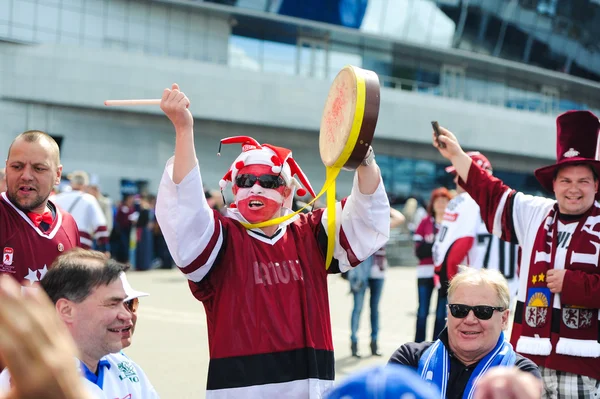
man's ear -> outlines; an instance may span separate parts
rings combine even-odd
[[[57,175],[55,181],[55,185],[56,185],[60,184],[61,180],[62,173],[63,169],[63,165],[58,165],[57,170]]]
[[[65,298],[61,298],[57,301],[55,306],[57,313],[63,322],[68,323],[72,322],[74,318],[75,308],[74,310],[73,302]]]
[[[510,315],[510,310],[508,309],[502,313],[502,330],[506,330],[508,327],[508,323]]]

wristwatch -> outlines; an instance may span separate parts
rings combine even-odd
[[[362,166],[367,166],[371,164],[374,160],[375,159],[374,152],[372,146],[369,146],[369,148],[365,157],[361,163]]]

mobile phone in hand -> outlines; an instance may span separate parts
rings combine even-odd
[[[431,123],[434,130],[437,141],[439,148],[443,148],[442,149],[446,147],[444,143],[442,143],[439,139],[440,134],[439,129],[439,125],[437,121],[432,121]]]

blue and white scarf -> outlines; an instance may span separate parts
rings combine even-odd
[[[424,352],[419,361],[418,372],[423,380],[427,381],[437,386],[441,392],[440,398],[446,398],[447,385],[450,372],[450,361],[448,352],[445,346],[439,338]],[[516,356],[511,344],[505,340],[503,332],[502,331],[494,349],[483,358],[479,362],[472,374],[465,388],[463,395],[463,399],[472,399],[474,394],[475,388],[480,377],[492,367],[499,366],[511,366],[515,364]]]

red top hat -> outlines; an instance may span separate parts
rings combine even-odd
[[[473,161],[474,162],[479,165],[482,169],[488,170],[492,171],[492,167],[490,161],[487,159],[488,158],[478,151],[471,151],[466,153],[469,155]],[[448,173],[455,173],[455,169],[454,166],[449,166],[444,169]]]
[[[560,167],[576,164],[584,164],[589,165],[594,169],[596,176],[600,176],[600,162],[598,159],[599,152],[598,141],[600,129],[600,122],[594,114],[588,111],[567,111],[557,117],[557,160],[555,164],[536,169],[534,173],[537,179],[546,190],[553,193],[553,181],[557,172]],[[596,193],[596,199],[600,199],[599,193]]]

